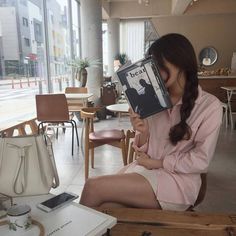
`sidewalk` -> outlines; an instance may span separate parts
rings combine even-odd
[[[39,81],[45,81],[43,80],[38,77],[32,77],[28,78],[22,77],[23,78],[11,79],[0,79],[0,86],[2,86],[11,85],[13,89],[15,85],[19,85],[19,83],[22,87],[23,84],[28,84],[29,88],[31,83],[35,83],[36,86]]]

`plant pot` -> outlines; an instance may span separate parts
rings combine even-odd
[[[87,70],[85,69],[81,69],[80,72],[80,81],[81,85],[80,83],[81,87],[86,87],[87,79]]]

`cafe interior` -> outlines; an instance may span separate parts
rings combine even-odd
[[[206,175],[204,194],[200,202],[190,213],[186,212],[181,214],[201,214],[212,219],[220,214],[224,216],[236,214],[236,125],[235,121],[236,107],[236,0],[230,0],[84,0],[77,1],[78,15],[77,29],[80,33],[76,42],[69,36],[71,61],[67,63],[66,77],[61,70],[61,75],[56,72],[58,67],[53,67],[51,62],[47,60],[43,65],[44,70],[41,74],[21,78],[5,73],[0,80],[0,90],[5,81],[9,81],[9,91],[21,91],[25,88],[29,89],[36,86],[35,93],[30,97],[14,100],[2,100],[0,106],[0,133],[2,138],[24,136],[44,132],[52,142],[54,156],[60,183],[58,187],[50,190],[50,194],[59,194],[65,191],[77,194],[79,198],[74,201],[78,203],[87,178],[97,176],[115,174],[125,165],[135,161],[136,156],[132,145],[134,140],[135,132],[130,122],[128,110],[129,105],[117,77],[116,72],[126,61],[134,62],[143,58],[147,50],[156,39],[168,33],[178,33],[187,37],[193,45],[198,61],[198,73],[199,83],[202,89],[216,96],[222,103],[223,117],[215,152]],[[199,234],[184,230],[181,235],[210,235],[214,232],[202,232],[206,229],[199,226]],[[133,229],[129,228],[133,234],[125,234],[120,227],[113,233],[116,235],[145,235],[158,235],[154,234],[139,234]],[[40,44],[45,46],[44,57],[51,58],[50,45],[52,41]],[[232,221],[234,230],[227,234],[223,234],[223,229],[217,229],[214,235],[235,235],[236,229],[236,223]],[[151,227],[146,230],[167,235],[180,235],[171,230],[167,232],[157,231]],[[43,17],[42,27],[50,36],[50,28]],[[82,69],[77,64],[82,59],[87,59],[88,66]],[[89,135],[91,125],[100,136],[98,139],[94,136]],[[68,14],[74,12],[72,1],[68,1]],[[73,23],[69,33],[76,34]],[[49,10],[48,23],[53,19]],[[121,212],[113,214],[119,219]],[[3,26],[0,42],[4,35]],[[112,137],[107,138],[107,130]],[[36,54],[39,62],[39,49]],[[56,29],[52,37],[56,38]],[[171,221],[171,213],[167,219]],[[67,18],[73,21],[72,16]],[[196,218],[195,222],[201,222]]]

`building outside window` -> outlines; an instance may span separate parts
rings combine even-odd
[[[34,95],[38,93],[45,93],[49,91],[47,80],[47,73],[50,73],[50,79],[53,85],[53,92],[63,91],[66,86],[72,85],[71,71],[67,63],[72,59],[71,51],[69,25],[68,15],[69,11],[68,6],[68,0],[52,0],[48,1],[38,0],[0,0],[0,64],[0,79],[9,80],[14,83],[13,90],[17,90],[21,87],[26,88],[22,92]],[[71,0],[73,11],[73,19],[72,23],[73,31],[74,57],[79,57],[80,53],[79,18],[79,5],[77,0]],[[46,57],[46,48],[45,39],[49,44],[48,53],[49,57]],[[44,13],[47,13],[47,22],[44,22]],[[48,33],[44,40],[45,30],[47,26]],[[49,72],[47,72],[47,62],[49,62]],[[19,79],[26,83],[19,84]],[[29,77],[30,83],[24,80]]]
[[[22,18],[23,22],[23,25],[26,27],[28,27],[28,19],[24,17]]]
[[[30,40],[28,38],[24,38],[25,46],[30,47]]]

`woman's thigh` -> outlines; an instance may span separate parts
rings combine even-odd
[[[151,186],[147,180],[142,176],[136,173],[128,173],[126,174],[122,174],[101,176],[89,179],[86,183],[84,190],[81,197],[81,203],[87,205],[94,206],[98,206],[107,202],[111,202],[118,203],[128,206],[132,207],[147,208],[160,208],[158,202]]]

